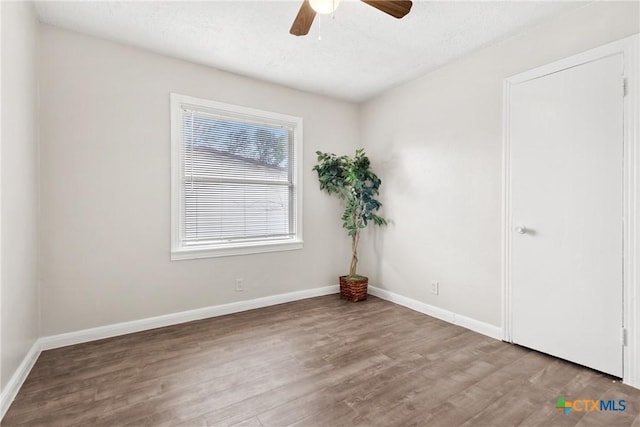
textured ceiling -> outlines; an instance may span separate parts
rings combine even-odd
[[[236,73],[307,91],[353,101],[364,101],[389,88],[416,77],[480,48],[500,41],[554,15],[582,6],[580,2],[550,2],[514,1],[500,2],[415,1],[411,13],[399,21],[359,1],[342,0],[333,19],[327,15],[318,15],[308,37],[291,36],[288,31],[300,5],[300,1],[237,1],[118,2],[56,1],[36,2],[36,11],[43,22]]]

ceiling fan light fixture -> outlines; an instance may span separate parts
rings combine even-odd
[[[317,13],[322,14],[329,14],[334,12],[337,8],[340,0],[308,0],[311,6]]]
[[[297,36],[303,36],[308,34],[315,18],[316,14],[330,14],[334,12],[338,6],[340,0],[303,0],[301,5],[290,30],[290,34]],[[411,0],[360,0],[364,3],[386,14],[398,19],[402,18],[410,12],[413,4]]]

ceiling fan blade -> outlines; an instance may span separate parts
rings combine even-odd
[[[309,31],[314,19],[316,15],[315,11],[310,5],[308,0],[304,0],[294,21],[290,30],[290,34],[298,36],[307,35]]]
[[[363,2],[387,14],[399,19],[402,18],[410,12],[412,5],[412,1],[406,0],[360,0]]]

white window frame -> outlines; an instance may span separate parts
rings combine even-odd
[[[302,176],[303,118],[199,98],[179,94],[170,93],[171,121],[171,260],[181,260],[272,252],[302,249],[303,245],[302,206]],[[295,194],[292,211],[294,216],[295,236],[275,240],[234,242],[199,245],[186,245],[184,241],[184,207],[185,199],[183,182],[183,161],[184,155],[182,111],[184,107],[226,115],[240,119],[255,120],[267,123],[283,125],[293,129],[293,169],[292,177]]]

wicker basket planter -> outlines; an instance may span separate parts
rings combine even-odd
[[[367,298],[368,284],[368,278],[363,276],[356,278],[348,278],[348,276],[339,276],[340,286],[340,297],[347,300],[352,302],[356,302],[364,300]]]

